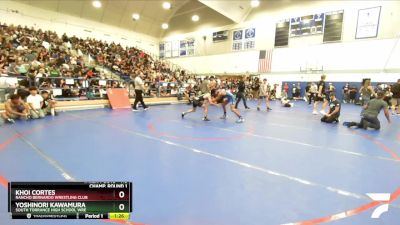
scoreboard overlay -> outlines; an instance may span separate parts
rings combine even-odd
[[[8,185],[8,211],[11,215],[12,219],[109,219],[128,220],[132,211],[132,182],[10,182]]]

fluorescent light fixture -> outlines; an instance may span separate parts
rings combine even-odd
[[[192,21],[196,22],[200,20],[198,19],[200,19],[198,15],[193,15],[192,17]]]
[[[168,29],[169,27],[170,26],[166,23],[164,23],[161,25],[162,29]]]
[[[164,2],[162,5],[163,8],[168,10],[169,9],[171,8],[171,3],[169,2]]]
[[[133,13],[132,15],[132,19],[135,21],[139,20],[140,19],[140,15],[136,13]]]
[[[251,7],[253,7],[254,8],[259,6],[260,5],[260,1],[258,0],[251,0]]]
[[[97,8],[101,8],[102,6],[102,5],[101,1],[95,0],[96,1],[92,1],[92,3],[93,7]]]

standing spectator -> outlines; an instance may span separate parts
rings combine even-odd
[[[318,87],[316,83],[314,82],[312,82],[310,88],[310,93],[309,104],[310,106],[312,101],[316,102],[315,101],[316,96],[317,98],[318,88]]]
[[[342,90],[343,98],[343,103],[348,103],[350,101],[349,96],[350,92],[350,88],[349,83],[347,83],[343,86]]]
[[[307,102],[309,101],[311,94],[310,92],[311,84],[312,83],[308,82],[306,87],[305,90],[304,101]]]
[[[31,118],[35,119],[42,118],[45,116],[43,111],[42,108],[43,104],[43,100],[42,96],[37,93],[38,92],[36,87],[31,87],[30,89],[29,87],[30,94],[27,98],[27,101],[28,105],[29,105]]]
[[[297,88],[295,84],[292,84],[292,94],[291,92],[292,96],[292,97],[290,98],[295,99],[296,95],[297,90],[296,92],[296,90]]]
[[[400,79],[398,79],[396,83],[391,86],[391,91],[393,95],[392,96],[391,102],[392,106],[392,113],[395,114],[396,112],[396,106],[397,108],[397,115],[399,115],[400,113]]]
[[[238,91],[236,97],[237,97],[236,100],[235,107],[237,110],[239,102],[240,102],[242,98],[243,99],[243,103],[245,107],[245,109],[251,109],[247,106],[245,92],[246,86],[244,80],[246,78],[242,78],[239,82],[238,85]]]
[[[357,87],[355,86],[351,86],[349,92],[349,102],[353,104],[357,103],[356,102],[356,99],[358,91]]]
[[[362,83],[362,86],[359,91],[361,95],[361,104],[363,105],[367,105],[367,103],[371,100],[371,96],[375,95],[375,91],[373,89],[371,85],[371,80],[369,79],[364,79]]]
[[[212,90],[217,88],[217,83],[212,75],[210,78],[209,86],[209,90]]]
[[[133,110],[131,111],[138,111],[137,108],[137,103],[140,102],[145,110],[149,109],[148,108],[144,102],[143,99],[144,83],[142,79],[144,76],[142,72],[140,72],[140,74],[136,76],[134,80],[135,92],[135,100],[133,106]]]
[[[288,97],[289,86],[288,83],[284,83],[282,97]]]
[[[259,96],[260,84],[259,78],[255,78],[253,82],[251,87],[253,98],[254,99],[258,99]]]
[[[298,82],[296,88],[296,97],[299,99],[301,99],[301,86],[300,82]]]
[[[314,102],[314,107],[313,114],[318,114],[317,110],[319,101],[320,102],[323,102],[322,109],[321,107],[320,113],[324,115],[326,114],[325,109],[327,107],[328,103],[328,97],[326,93],[326,85],[325,83],[326,75],[322,74],[324,75],[321,75],[321,79],[318,85],[318,88],[317,95]]]
[[[260,108],[262,100],[265,99],[266,103],[266,110],[269,111],[271,110],[269,101],[269,97],[268,88],[267,79],[264,79],[260,86],[259,91],[259,97],[257,106],[257,110],[260,111]]]
[[[210,93],[210,91],[209,86],[210,82],[208,78],[209,77],[205,77],[202,81],[200,87],[201,93],[204,94]]]

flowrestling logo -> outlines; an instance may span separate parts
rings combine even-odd
[[[386,203],[377,207],[372,213],[371,218],[376,219],[380,218],[380,217],[383,213],[388,212],[389,208],[389,201],[391,196],[390,193],[367,193],[367,194],[372,200],[376,201],[380,201],[384,203]]]

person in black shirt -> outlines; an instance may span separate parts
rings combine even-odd
[[[326,75],[322,75],[321,78],[321,79],[318,85],[317,95],[315,98],[315,100],[313,114],[318,114],[317,109],[319,102],[323,101],[322,109],[321,109],[320,113],[322,114],[326,114],[325,109],[328,103],[328,98],[325,92],[326,90],[326,85],[325,83]]]
[[[329,113],[325,115],[321,118],[321,122],[330,123],[337,122],[335,123],[339,122],[339,119],[341,107],[341,103],[337,100],[334,92],[331,92],[329,97],[330,99],[329,106],[330,110]]]
[[[251,90],[252,88],[252,91],[253,99],[257,100],[259,97],[259,93],[260,83],[259,78],[255,78],[252,83]]]
[[[243,103],[246,109],[251,109],[247,106],[245,92],[246,87],[243,79],[240,80],[238,84],[238,91],[236,95],[236,100],[235,107],[237,110],[238,106],[239,102],[240,102],[242,98],[243,99]]]
[[[310,106],[311,103],[311,94],[310,90],[311,86],[311,82],[308,82],[306,88],[305,87],[305,92],[304,101],[309,103]]]
[[[349,102],[353,104],[357,103],[356,102],[356,98],[358,91],[357,87],[353,86],[352,85],[349,89]]]
[[[343,91],[342,89],[343,95],[343,103],[346,103],[350,102],[350,88],[349,83],[346,83],[344,87],[343,85]]]
[[[393,84],[391,88],[391,91],[393,94],[391,101],[392,107],[392,113],[394,114],[396,113],[395,110],[397,105],[397,116],[398,115],[400,115],[400,79],[398,79],[397,83]]]

